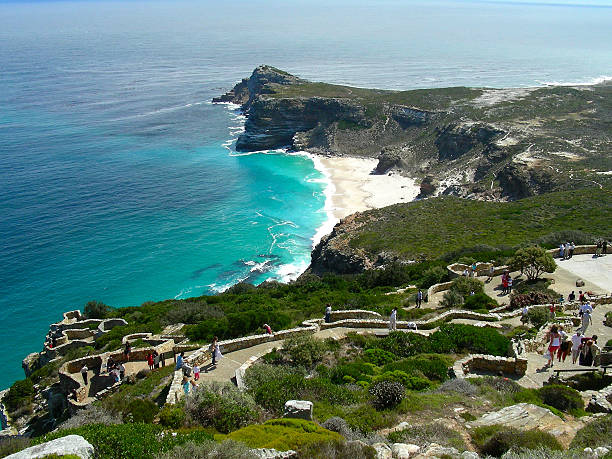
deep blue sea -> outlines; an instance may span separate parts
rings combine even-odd
[[[138,305],[145,301],[214,293],[242,279],[258,283],[268,278],[289,279],[307,266],[315,233],[328,219],[324,210],[326,182],[308,157],[277,153],[246,155],[232,154],[232,143],[242,128],[243,119],[233,107],[209,103],[260,64],[270,64],[309,79],[362,86],[401,89],[463,85],[505,87],[592,81],[612,74],[612,9],[601,0],[592,5],[459,1],[323,1],[319,0],[47,2],[0,3],[0,335],[4,344],[0,359],[0,388],[23,376],[19,361],[30,352],[40,350],[49,323],[60,320],[62,311],[81,307],[92,298],[114,306]]]

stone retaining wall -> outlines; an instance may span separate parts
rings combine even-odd
[[[454,263],[447,266],[447,270],[451,278],[461,277],[466,269],[470,270],[471,266],[466,264],[458,263]],[[489,270],[492,265],[491,263],[487,263],[478,262],[476,265],[476,276],[489,276]],[[494,267],[493,275],[496,276],[502,275],[504,271],[510,269],[507,265],[500,266]]]
[[[458,378],[462,378],[479,375],[471,374],[475,371],[482,371],[490,374],[497,375],[500,371],[507,375],[511,375],[524,376],[527,370],[527,360],[513,357],[502,357],[479,354],[472,354],[455,362],[453,366],[454,375]]]

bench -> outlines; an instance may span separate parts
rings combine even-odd
[[[603,371],[604,375],[606,373],[607,369],[612,368],[611,364],[605,366],[596,367],[588,368],[588,367],[576,369],[557,369],[553,370],[556,374],[557,378],[561,372],[588,372]]]

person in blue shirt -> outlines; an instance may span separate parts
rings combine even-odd
[[[184,352],[181,352],[178,357],[177,357],[175,370],[179,370],[183,367],[184,363]]]

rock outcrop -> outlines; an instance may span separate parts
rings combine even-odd
[[[94,447],[82,437],[77,435],[68,435],[39,445],[33,446],[8,456],[7,459],[24,459],[43,458],[52,455],[62,456],[69,455],[74,455],[84,459],[94,458]]]

